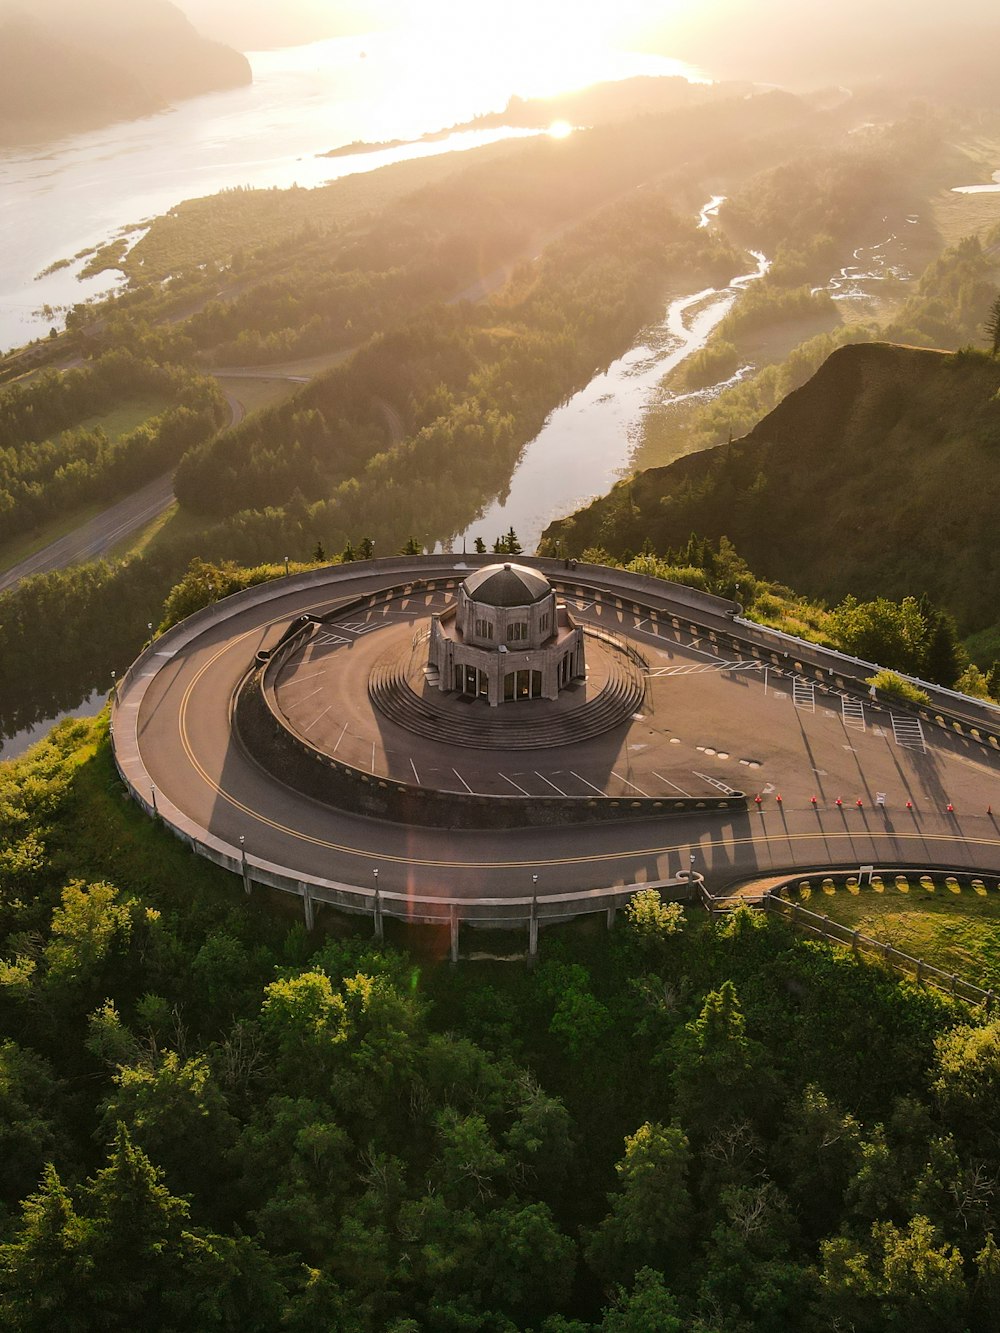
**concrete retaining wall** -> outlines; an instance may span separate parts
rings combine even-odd
[[[288,730],[274,712],[262,687],[263,672],[257,669],[243,683],[233,716],[238,739],[250,756],[288,786],[326,804],[366,816],[406,824],[467,829],[549,827],[702,812],[707,815],[747,810],[745,793],[697,798],[655,798],[482,796],[430,789],[370,774],[328,756]]]

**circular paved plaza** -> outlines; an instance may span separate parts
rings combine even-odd
[[[921,724],[907,713],[874,706],[823,657],[797,663],[733,624],[730,605],[682,589],[597,568],[565,571],[554,561],[538,561],[586,637],[588,676],[557,699],[509,704],[509,745],[497,729],[499,709],[434,691],[424,672],[430,616],[448,608],[474,561],[429,556],[336,567],[239,594],[185,622],[152,644],[124,681],[113,719],[116,760],[134,795],[202,851],[237,870],[244,858],[255,878],[324,887],[353,886],[397,896],[467,899],[536,893],[540,898],[610,885],[662,882],[694,864],[712,888],[776,869],[865,863],[1000,869],[1000,833],[988,808],[1000,805],[1000,763],[994,749],[962,732]],[[609,821],[498,828],[425,827],[413,820],[366,817],[335,793],[304,792],[242,744],[232,725],[234,701],[261,657],[270,659],[292,622],[305,614],[320,622],[280,663],[272,696],[287,731],[372,787],[381,783],[517,805],[614,802],[617,816]],[[611,692],[620,703],[590,735],[582,722]]]

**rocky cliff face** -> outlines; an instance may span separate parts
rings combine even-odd
[[[251,72],[246,58],[234,50],[201,37],[177,7],[165,0],[30,0],[0,0],[0,143],[26,142],[156,112],[176,100],[251,82]]]

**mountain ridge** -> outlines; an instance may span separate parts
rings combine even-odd
[[[997,460],[1000,455],[1000,363],[983,353],[965,351],[954,354],[888,343],[850,344],[834,352],[806,384],[792,392],[745,437],[621,481],[609,494],[545,530],[541,550],[578,555],[586,548],[603,547],[616,557],[650,543],[660,552],[680,546],[692,532],[716,540],[725,534],[760,575],[788,583],[811,597],[837,601],[847,595],[900,597],[925,592],[952,612],[968,632],[995,623],[1000,599],[1000,556],[994,554]]]
[[[201,37],[180,10],[168,0],[84,0],[71,6],[64,0],[42,0],[28,8],[18,0],[0,0],[0,143],[17,144],[88,129],[161,111],[175,101],[252,82],[250,66],[243,54]]]

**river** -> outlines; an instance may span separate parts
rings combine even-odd
[[[952,187],[952,192],[963,194],[971,194],[994,193],[1000,192],[1000,171],[996,171],[992,173],[993,184],[980,184],[956,187]]]
[[[19,344],[42,333],[59,318],[39,315],[41,306],[66,307],[110,289],[108,274],[82,283],[76,277],[83,260],[36,279],[47,266],[99,244],[186,199],[235,186],[310,186],[409,157],[459,150],[527,131],[510,129],[458,134],[442,141],[335,159],[316,156],[345,143],[411,138],[504,106],[511,94],[533,95],[546,90],[489,79],[472,63],[459,74],[415,61],[405,43],[385,33],[377,37],[339,39],[281,51],[250,54],[255,81],[250,87],[193,99],[164,114],[114,126],[28,150],[0,153],[0,208],[5,244],[0,251],[0,347]],[[549,519],[604,491],[627,466],[648,392],[660,377],[703,342],[753,272],[722,290],[697,292],[671,303],[661,326],[552,416],[540,436],[525,450],[508,500],[469,530],[493,536],[513,523],[530,550]],[[0,741],[0,759],[17,756],[63,717],[93,715],[103,705],[103,695],[96,691],[78,705]],[[605,70],[593,70],[593,78],[645,73],[700,75],[676,61],[611,53]],[[701,213],[706,226],[722,199],[712,198]],[[594,417],[582,434],[579,416],[585,411]],[[541,510],[535,502],[542,487],[549,487]]]
[[[666,374],[701,347],[747,285],[767,272],[768,260],[755,252],[756,267],[720,289],[710,288],[672,300],[661,321],[636,345],[550,415],[540,433],[526,446],[519,459],[509,490],[451,543],[454,550],[464,544],[471,550],[478,535],[491,547],[496,537],[513,527],[525,551],[533,551],[547,524],[606,492],[629,471],[650,397]],[[706,222],[723,200],[716,195],[698,215]]]
[[[513,93],[532,94],[536,89],[515,82],[517,71],[498,72],[470,57],[459,61],[447,46],[426,46],[418,61],[403,35],[386,33],[316,42],[307,46],[249,54],[254,77],[253,85],[189,100],[164,113],[25,149],[0,151],[0,214],[5,242],[0,250],[0,350],[19,345],[61,325],[60,310],[112,290],[116,280],[107,273],[80,282],[81,259],[40,278],[46,268],[100,245],[186,200],[235,187],[308,187],[405,159],[464,149],[532,132],[513,128],[463,132],[441,141],[331,159],[317,156],[345,144],[411,139],[504,107]],[[700,77],[695,69],[665,58],[610,51],[594,77],[618,78],[641,73]]]
[[[665,375],[703,345],[732,305],[740,291],[767,271],[769,260],[755,251],[756,268],[735,278],[723,289],[708,288],[671,300],[660,323],[646,333],[642,340],[549,416],[543,428],[522,452],[508,494],[489,508],[482,517],[449,544],[455,550],[464,542],[471,549],[478,535],[491,547],[494,538],[513,526],[526,550],[532,551],[546,525],[604,492],[629,469],[629,462],[638,442],[644,412],[650,396]],[[103,705],[104,696],[96,692],[76,708],[60,713],[6,739],[0,738],[0,759],[15,758],[63,717],[95,715]],[[705,208],[717,207],[722,199],[714,199]]]

